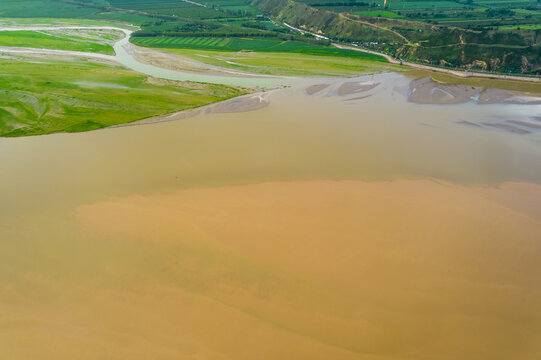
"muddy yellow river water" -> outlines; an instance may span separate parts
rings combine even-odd
[[[253,111],[233,112],[217,104],[181,120],[87,132],[0,140],[0,359],[467,359],[538,359],[541,354],[541,132],[541,108],[529,92],[511,100],[493,96],[484,104],[482,96],[459,104],[437,105],[426,96],[449,97],[459,88],[423,89],[423,104],[406,101],[411,94],[411,79],[394,73],[351,79],[318,79],[261,95],[269,105]]]

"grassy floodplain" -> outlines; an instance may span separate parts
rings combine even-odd
[[[379,11],[377,10],[375,11],[361,11],[353,12],[354,14],[371,17],[377,17],[396,18],[403,18],[403,16],[396,13],[389,11],[383,10]]]
[[[16,0],[2,0],[0,3],[0,16],[5,17],[19,17],[23,18],[42,17],[59,17],[57,18],[80,17],[87,16],[95,12],[93,9],[65,2],[46,0],[28,0],[24,1]],[[91,4],[92,0],[89,1]]]
[[[369,59],[375,61],[387,62],[381,56],[349,50],[344,50],[331,46],[324,46],[311,44],[298,41],[285,41],[277,39],[232,38],[194,37],[135,37],[130,40],[135,44],[142,46],[160,48],[179,48],[206,49],[228,51],[251,51],[266,52],[297,53],[326,56],[348,57],[364,59]]]
[[[138,27],[122,22],[111,21],[103,20],[80,19],[64,18],[0,18],[0,26],[106,26],[129,29],[130,30],[136,30]]]
[[[272,75],[291,75],[310,76],[333,75],[346,75],[379,71],[394,68],[381,56],[350,50],[344,50],[329,46],[323,46],[294,41],[283,41],[275,39],[182,37],[136,37],[131,39],[133,43],[140,46],[156,48],[215,66],[229,68],[254,73]]]
[[[80,21],[87,21],[90,19],[116,21],[121,21],[136,24],[140,24],[152,20],[152,17],[141,14],[135,14],[127,12],[111,11],[103,11],[100,7],[108,6],[108,2],[101,0],[86,0],[82,1],[74,0],[67,1],[55,0],[2,0],[0,3],[0,17],[9,18],[25,18],[30,19],[53,18],[61,21],[64,19],[88,19]]]
[[[147,77],[118,67],[107,66],[83,61],[76,63],[41,63],[0,60],[0,136],[18,136],[48,134],[58,132],[77,132],[97,129],[200,106],[243,94],[246,90],[219,85],[191,83],[184,83],[180,86],[171,82],[149,82]]]
[[[247,72],[269,75],[312,76],[344,76],[362,73],[371,73],[394,69],[399,69],[399,67],[386,62],[363,58],[340,56],[320,56],[307,54],[288,52],[221,51],[197,49],[160,49],[165,51],[211,65]]]
[[[33,31],[0,31],[0,46],[38,48],[42,48],[64,50],[102,53],[112,55],[114,52],[112,45],[102,43],[111,39],[94,40],[81,36],[69,36],[64,34],[52,32],[48,33]]]

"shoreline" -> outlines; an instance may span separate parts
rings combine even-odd
[[[237,96],[196,107],[173,112],[168,114],[158,115],[133,121],[133,122],[118,124],[95,130],[96,131],[105,130],[113,128],[117,128],[133,126],[146,125],[182,120],[188,118],[194,117],[203,113],[208,114],[234,112],[246,112],[258,110],[269,105],[269,102],[265,99],[266,95],[279,89],[280,88],[275,88],[268,91],[262,91],[244,94]],[[212,107],[223,105],[227,106],[230,103],[241,101],[244,99],[248,99],[240,105],[246,107],[240,110],[229,111],[223,109],[216,111],[212,111]],[[250,101],[251,99],[258,97],[258,102]]]
[[[360,94],[377,88],[383,79],[379,79],[375,82],[374,76],[394,75],[408,79],[407,92],[404,96],[404,102],[428,105],[448,106],[461,105],[468,103],[474,103],[478,105],[508,105],[531,106],[541,104],[541,91],[537,92],[511,90],[494,86],[478,86],[474,87],[458,83],[441,82],[432,77],[428,72],[422,76],[400,71],[374,74],[360,74],[354,77],[299,77],[298,81],[294,87],[308,96],[338,97],[345,101],[359,100],[373,95],[372,93],[362,97],[354,97]],[[123,127],[145,125],[182,120],[202,115],[225,113],[240,113],[260,110],[270,105],[269,96],[279,91],[287,90],[293,86],[277,86],[265,90],[243,87],[246,93],[194,107],[184,109],[139,119],[129,122],[117,124],[83,132],[91,132]],[[516,125],[522,125],[528,128],[527,133],[538,129],[538,124],[534,122],[512,124],[508,130],[515,130]],[[69,132],[54,132],[56,133],[34,135],[22,137],[42,136],[60,134],[69,134]],[[156,81],[175,81],[156,78]]]

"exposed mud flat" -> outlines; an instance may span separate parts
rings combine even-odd
[[[530,94],[523,92],[507,90],[497,89],[485,89],[478,99],[478,103],[483,104],[500,104],[504,103],[511,104],[520,104],[537,105],[541,104],[541,94]]]
[[[165,69],[177,71],[183,71],[200,72],[211,75],[222,75],[226,74],[230,76],[253,78],[251,77],[262,78],[271,77],[273,76],[262,75],[229,69],[224,67],[215,66],[208,64],[183,56],[162,51],[136,46],[131,43],[128,48],[129,54],[143,64],[148,64]]]
[[[149,118],[128,123],[116,125],[111,127],[116,127],[135,126],[140,125],[153,124],[162,122],[175,121],[186,119],[199,115],[202,111],[202,109],[193,109],[189,110],[186,110],[167,115],[163,115]]]
[[[245,112],[254,111],[265,107],[269,105],[269,102],[265,98],[265,94],[252,94],[224,101],[214,105],[208,106],[205,111],[207,113],[230,113]]]
[[[306,90],[305,90],[308,95],[313,95],[325,89],[330,85],[328,84],[315,84],[317,85],[312,85],[306,88]]]
[[[474,97],[479,95],[483,89],[482,87],[478,87],[454,84],[442,84],[435,81],[430,78],[423,78],[412,81],[409,88],[409,95],[408,100],[411,102],[425,104],[457,104],[471,101]]]
[[[129,123],[112,126],[113,127],[119,127],[141,125],[181,120],[191,118],[203,113],[207,114],[218,113],[228,113],[249,112],[264,108],[269,105],[269,101],[265,98],[266,94],[262,93],[257,94],[251,94],[220,102],[216,104],[212,104],[199,108],[181,111],[167,115],[162,115]],[[165,80],[149,78],[149,82],[161,84],[172,82]]]
[[[532,94],[524,92],[485,87],[443,83],[435,81],[428,77],[414,80],[409,85],[408,100],[411,102],[423,104],[457,104],[471,102],[482,104],[519,104],[536,105],[541,104],[541,93]]]
[[[345,82],[338,88],[337,93],[339,96],[343,96],[355,94],[373,89],[374,88],[379,85],[377,83],[367,82]]]
[[[129,49],[129,53],[140,62],[149,64],[171,70],[183,71],[187,70],[196,71],[210,71],[211,68],[200,62],[197,62],[188,58],[173,54],[148,48],[143,48],[132,44]]]

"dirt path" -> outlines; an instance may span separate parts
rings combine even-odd
[[[190,4],[197,5],[195,6],[207,7],[206,5],[199,3],[188,0],[180,0],[182,1]]]

